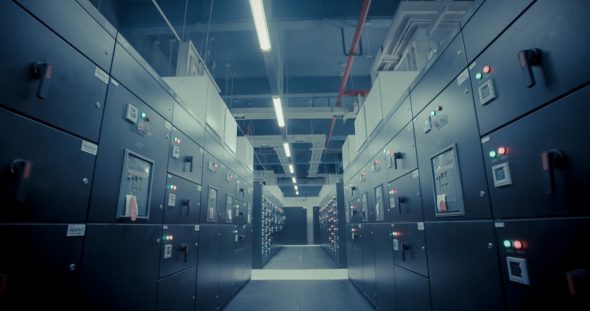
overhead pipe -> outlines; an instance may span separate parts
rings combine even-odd
[[[350,77],[350,75],[354,58],[358,45],[359,47],[360,38],[362,31],[365,25],[369,10],[372,0],[364,0],[361,10],[359,18],[349,53],[348,52],[348,57],[343,78],[341,82],[336,103],[336,106],[342,106],[342,99],[345,94],[346,86]],[[337,119],[333,117],[326,141],[325,142],[325,146],[327,147],[329,143],[332,136]]]

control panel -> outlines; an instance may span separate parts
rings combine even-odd
[[[464,215],[464,207],[461,186],[461,180],[457,155],[456,146],[452,145],[431,158],[431,165],[433,172],[434,182],[435,213],[437,217],[446,216],[455,216]]]
[[[125,155],[122,174],[119,197],[119,203],[117,219],[128,219],[132,221],[139,219],[149,219],[149,210],[152,182],[152,175],[154,162],[144,157],[129,150],[125,150]]]

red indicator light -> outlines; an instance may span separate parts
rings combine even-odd
[[[488,65],[483,66],[483,70],[482,68],[483,73],[487,74],[491,72],[491,67]]]
[[[171,234],[169,237],[169,240],[173,241],[171,240],[173,240],[173,236]]]
[[[517,240],[514,240],[513,243],[513,247],[516,249],[522,249],[523,245],[521,241]]]
[[[498,154],[501,156],[506,154],[507,152],[507,148],[502,146],[503,147],[499,147],[498,150]]]

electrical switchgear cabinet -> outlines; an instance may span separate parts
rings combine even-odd
[[[590,29],[590,21],[586,13],[590,8],[590,4],[585,0],[569,1],[565,4],[549,0],[538,0],[472,63],[470,75],[474,90],[475,105],[482,135],[487,133],[590,81],[590,74],[586,68],[590,68],[590,60],[587,56],[590,51],[590,45],[576,35],[580,29]],[[484,66],[489,66],[489,73],[484,73]],[[477,80],[477,73],[482,73],[482,78]]]
[[[121,85],[117,86],[111,85],[108,96],[104,127],[101,133],[100,146],[97,157],[96,172],[89,213],[89,221],[98,222],[135,221],[124,212],[129,204],[129,196],[136,196],[139,204],[141,196],[147,198],[148,206],[138,206],[138,210],[145,210],[147,214],[138,216],[138,221],[153,223],[161,223],[163,210],[170,134],[170,124]],[[145,186],[135,187],[136,179],[151,179],[151,186],[146,190]],[[144,167],[148,172],[139,171],[138,166]],[[146,163],[151,163],[151,167]]]
[[[196,298],[195,294],[197,278],[197,267],[192,267],[164,278],[158,281],[158,287],[157,310],[160,311],[176,310],[181,311],[193,311],[195,308],[195,302]]]
[[[78,282],[84,230],[80,231],[80,226],[73,226],[61,224],[38,224],[34,225],[14,224],[3,224],[0,228],[0,240],[3,250],[0,260],[0,284],[2,284],[2,291],[0,295],[0,309],[5,310],[37,309],[40,302],[46,305],[67,310],[75,309],[78,292]]]
[[[91,62],[58,36],[11,1],[3,1],[0,5],[0,25],[5,29],[18,29],[18,31],[3,31],[0,35],[0,40],[11,43],[11,47],[0,50],[0,58],[4,60],[3,69],[0,73],[0,80],[3,90],[0,94],[0,105],[8,107],[33,118],[52,125],[96,143],[98,139],[104,107],[107,86],[109,78],[108,74]]]
[[[86,310],[128,310],[132,309],[155,310],[156,304],[159,260],[162,244],[161,238],[162,232],[162,225],[114,224],[87,224],[82,261],[81,276],[82,308]]]
[[[0,124],[10,124],[10,131],[0,131],[0,138],[3,145],[0,151],[0,165],[4,166],[0,174],[0,222],[85,222],[88,201],[92,184],[96,145],[0,108]]]
[[[587,202],[587,192],[590,186],[590,165],[588,161],[590,146],[575,138],[580,135],[580,126],[585,123],[586,117],[590,112],[590,107],[587,102],[590,95],[590,88],[586,87],[555,102],[487,136],[482,140],[494,215],[499,218],[565,216],[577,216],[590,214],[590,207]]]

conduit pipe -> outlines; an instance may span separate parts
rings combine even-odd
[[[360,41],[360,37],[363,29],[365,25],[369,10],[372,0],[364,0],[361,10],[359,18],[351,46],[351,48],[348,54],[347,64],[346,65],[343,78],[341,82],[339,91],[336,103],[336,106],[342,106],[342,98],[346,92],[346,86],[350,77],[353,62],[356,51]],[[330,141],[337,119],[333,117],[331,124],[325,143],[326,148]]]

